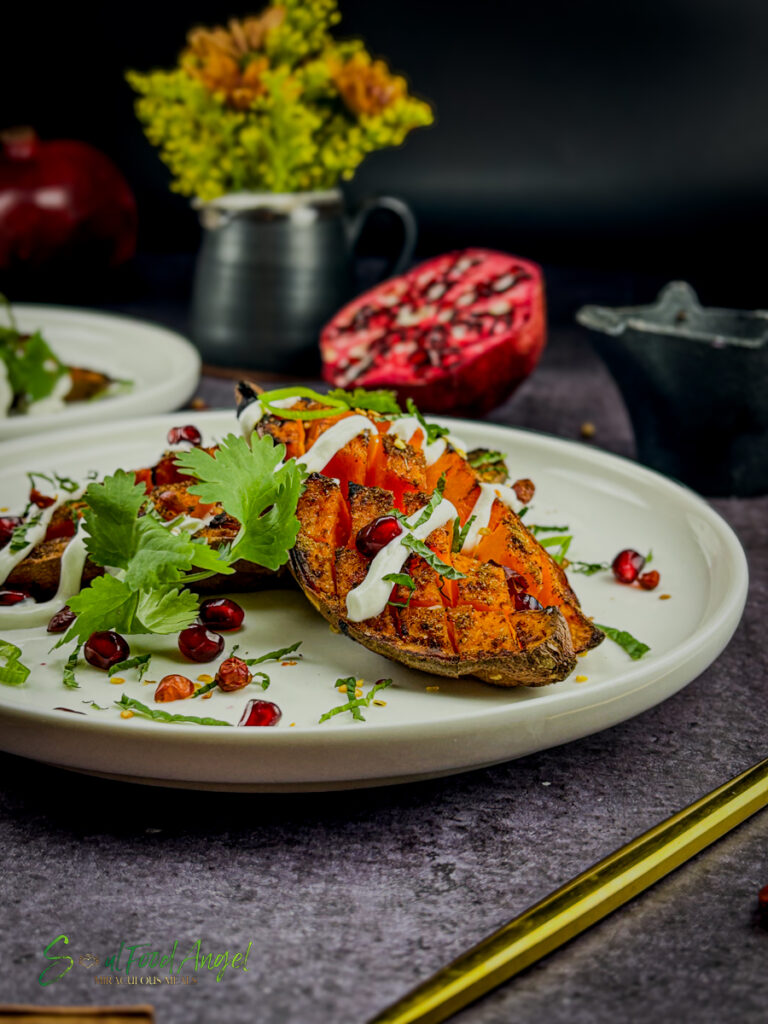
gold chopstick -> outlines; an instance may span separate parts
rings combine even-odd
[[[622,847],[499,929],[371,1020],[368,1024],[438,1024],[591,926],[659,880],[759,810],[768,804],[768,759],[765,759]]]

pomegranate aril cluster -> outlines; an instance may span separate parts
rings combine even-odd
[[[649,591],[656,588],[660,580],[660,574],[655,569],[645,573],[641,573],[646,563],[646,558],[634,549],[624,549],[615,556],[612,565],[612,571],[618,582],[629,585],[637,582],[641,588]]]

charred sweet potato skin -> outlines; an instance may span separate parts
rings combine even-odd
[[[303,527],[291,555],[291,569],[303,591],[333,627],[371,650],[411,668],[451,678],[472,676],[499,686],[540,686],[565,678],[575,667],[575,653],[567,623],[560,610],[553,607],[537,612],[515,612],[511,605],[502,568],[461,555],[453,556],[454,566],[466,575],[456,582],[443,579],[420,555],[410,555],[404,567],[416,585],[412,593],[398,585],[382,614],[362,622],[350,622],[346,614],[346,594],[364,580],[371,562],[355,548],[354,539],[361,528],[393,507],[394,492],[351,483],[346,505],[339,482],[319,474],[310,475],[296,512]],[[432,533],[426,543],[444,560],[451,559],[451,532],[445,527]],[[404,509],[409,513],[426,504],[426,493],[410,493]],[[347,505],[346,517],[340,510]]]

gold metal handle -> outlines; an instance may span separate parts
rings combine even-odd
[[[768,804],[768,758],[749,769],[619,849],[566,884],[469,950],[373,1019],[369,1024],[438,1024],[605,917]]]

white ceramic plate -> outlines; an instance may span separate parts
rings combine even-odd
[[[130,380],[134,384],[128,392],[101,400],[68,404],[63,410],[51,415],[17,416],[0,419],[0,441],[26,437],[33,434],[46,433],[84,424],[167,412],[183,405],[193,394],[198,382],[201,362],[198,352],[185,338],[161,326],[126,317],[72,308],[41,305],[19,304],[12,307],[20,330],[29,333],[39,330],[56,354],[64,363],[103,372],[116,379]]]
[[[48,653],[53,640],[42,628],[4,634],[21,647],[32,674],[23,688],[0,687],[0,745],[4,750],[71,768],[140,781],[200,788],[297,791],[378,785],[458,772],[518,757],[605,729],[664,700],[698,676],[726,646],[739,620],[748,588],[745,556],[731,529],[697,495],[635,464],[582,445],[491,425],[453,422],[451,427],[472,446],[484,445],[507,452],[512,477],[532,477],[538,489],[529,516],[532,522],[568,524],[575,537],[569,555],[587,561],[607,560],[626,545],[652,552],[662,583],[654,593],[615,584],[610,573],[573,577],[584,607],[598,622],[626,629],[650,645],[653,650],[636,663],[610,640],[581,660],[569,680],[539,689],[497,689],[475,681],[452,681],[407,670],[334,633],[298,591],[271,590],[241,598],[247,612],[244,630],[228,636],[227,649],[236,641],[252,656],[302,640],[303,659],[295,665],[264,665],[273,682],[265,695],[258,688],[170,705],[165,709],[237,722],[248,697],[264,697],[282,707],[282,721],[274,728],[234,728],[160,724],[140,719],[122,720],[117,710],[94,711],[83,700],[109,705],[124,692],[151,706],[153,687],[139,684],[131,671],[123,685],[110,685],[104,673],[86,665],[78,671],[79,691],[62,687],[63,652]],[[0,450],[0,496],[12,509],[24,504],[26,470],[51,470],[72,475],[152,464],[161,450],[167,429],[191,413],[50,436],[43,454],[33,440]],[[366,723],[354,722],[348,713],[319,725],[320,714],[343,701],[333,686],[335,679],[353,674],[367,685],[384,676],[397,684],[381,694],[387,705],[365,710]],[[172,639],[134,639],[132,651],[156,650],[148,675],[155,680],[174,670],[195,677],[210,667],[183,665]],[[192,415],[208,441],[237,428],[229,412]],[[81,716],[55,709],[64,707],[87,713]]]

